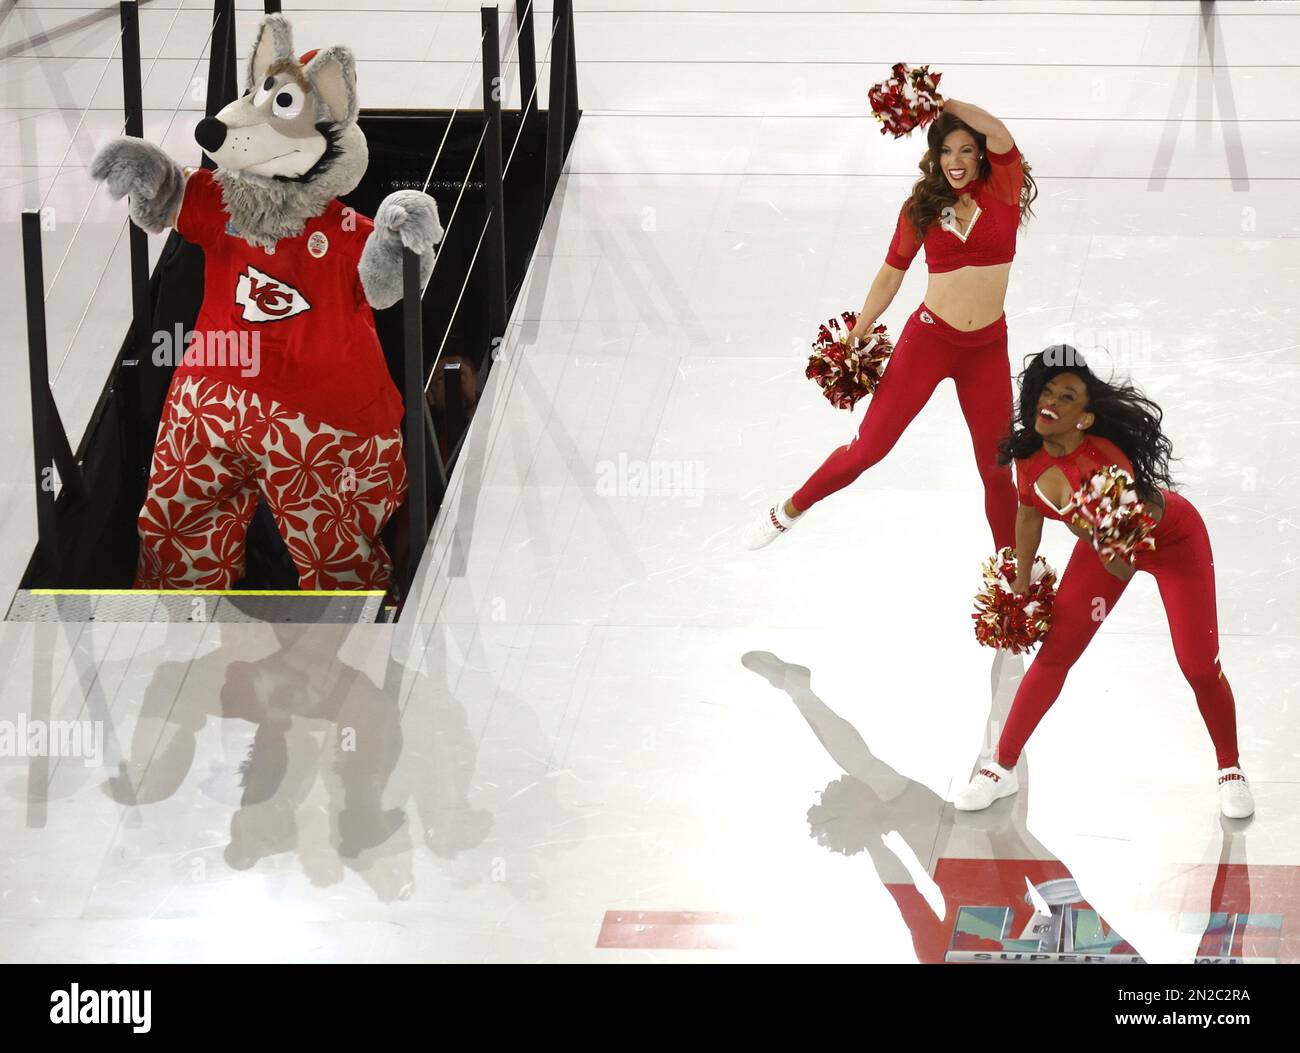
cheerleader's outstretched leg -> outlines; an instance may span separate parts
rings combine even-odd
[[[1178,493],[1166,493],[1166,514],[1157,528],[1159,535],[1155,551],[1138,557],[1138,568],[1149,570],[1156,579],[1168,619],[1176,660],[1192,691],[1216,752],[1218,792],[1222,814],[1229,818],[1245,818],[1254,813],[1254,802],[1250,784],[1239,765],[1235,699],[1220,664],[1216,593],[1212,551],[1206,525],[1193,505]]]
[[[876,391],[869,397],[857,435],[849,444],[837,448],[790,499],[793,511],[785,501],[767,508],[743,531],[742,544],[751,550],[763,547],[791,529],[799,517],[819,501],[844,488],[885,457],[934,392],[939,382],[951,373],[954,351],[938,338],[935,326],[918,321],[918,312],[909,317]]]
[[[1058,585],[1050,631],[1020,684],[992,760],[980,769],[968,784],[953,797],[957,810],[980,810],[1019,789],[1014,771],[1024,744],[1060,694],[1067,675],[1114,606],[1128,583],[1108,573],[1089,543],[1079,539]]]

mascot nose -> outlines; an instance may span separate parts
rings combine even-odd
[[[225,141],[228,129],[222,121],[213,117],[205,117],[195,128],[195,139],[205,151],[211,152],[219,149]]]

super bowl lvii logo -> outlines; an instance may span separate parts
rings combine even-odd
[[[1022,904],[999,906],[963,906],[958,909],[950,945],[943,958],[947,962],[1026,963],[1142,964],[1143,958],[1085,902],[1073,878],[1061,878],[1028,885]],[[1194,962],[1202,964],[1261,964],[1277,962],[1283,915],[1219,912],[1181,913],[1178,917],[1179,931],[1202,934]]]

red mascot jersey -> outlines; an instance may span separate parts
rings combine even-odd
[[[183,238],[204,248],[205,292],[195,331],[175,375],[214,377],[281,402],[288,409],[346,431],[368,436],[390,431],[401,423],[404,404],[389,374],[358,272],[358,263],[373,222],[333,199],[322,215],[307,221],[302,235],[278,241],[272,254],[250,244],[235,233],[212,172],[200,169],[188,177],[176,226]]]

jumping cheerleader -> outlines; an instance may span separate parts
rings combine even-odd
[[[944,377],[953,378],[985,490],[985,511],[997,548],[1013,545],[1016,499],[1010,469],[998,462],[998,445],[1012,411],[1004,304],[1019,225],[1030,215],[1037,189],[1007,128],[999,120],[973,104],[948,99],[927,132],[928,148],[918,166],[923,174],[900,210],[887,256],[874,281],[850,336],[863,339],[895,297],[919,246],[925,244],[929,280],[924,300],[907,321],[876,392],[870,397],[856,439],[837,449],[791,498],[766,510],[744,532],[741,543],[753,550],[764,546],[789,529],[815,502],[847,486],[887,454]]]
[[[1173,491],[1167,462],[1173,444],[1161,431],[1161,409],[1127,384],[1109,384],[1097,378],[1074,348],[1058,344],[1033,357],[1021,376],[1018,421],[1000,448],[1000,462],[1015,461],[1020,506],[1016,518],[1017,593],[1025,593],[1041,537],[1043,517],[1062,520],[1079,538],[1058,586],[1050,630],[1019,686],[993,758],[953,800],[957,810],[977,811],[1019,790],[1014,769],[1026,741],[1061,691],[1065,678],[1138,569],[1154,575],[1167,613],[1176,660],[1193,691],[1217,753],[1219,801],[1224,816],[1242,819],[1255,811],[1249,783],[1239,767],[1234,698],[1220,665],[1212,553],[1206,527],[1190,501]],[[1138,552],[1134,565],[1119,556],[1103,562],[1092,546],[1089,529],[1075,525],[1061,514],[1092,470],[1116,464],[1132,475],[1139,496],[1154,521],[1155,550]]]

